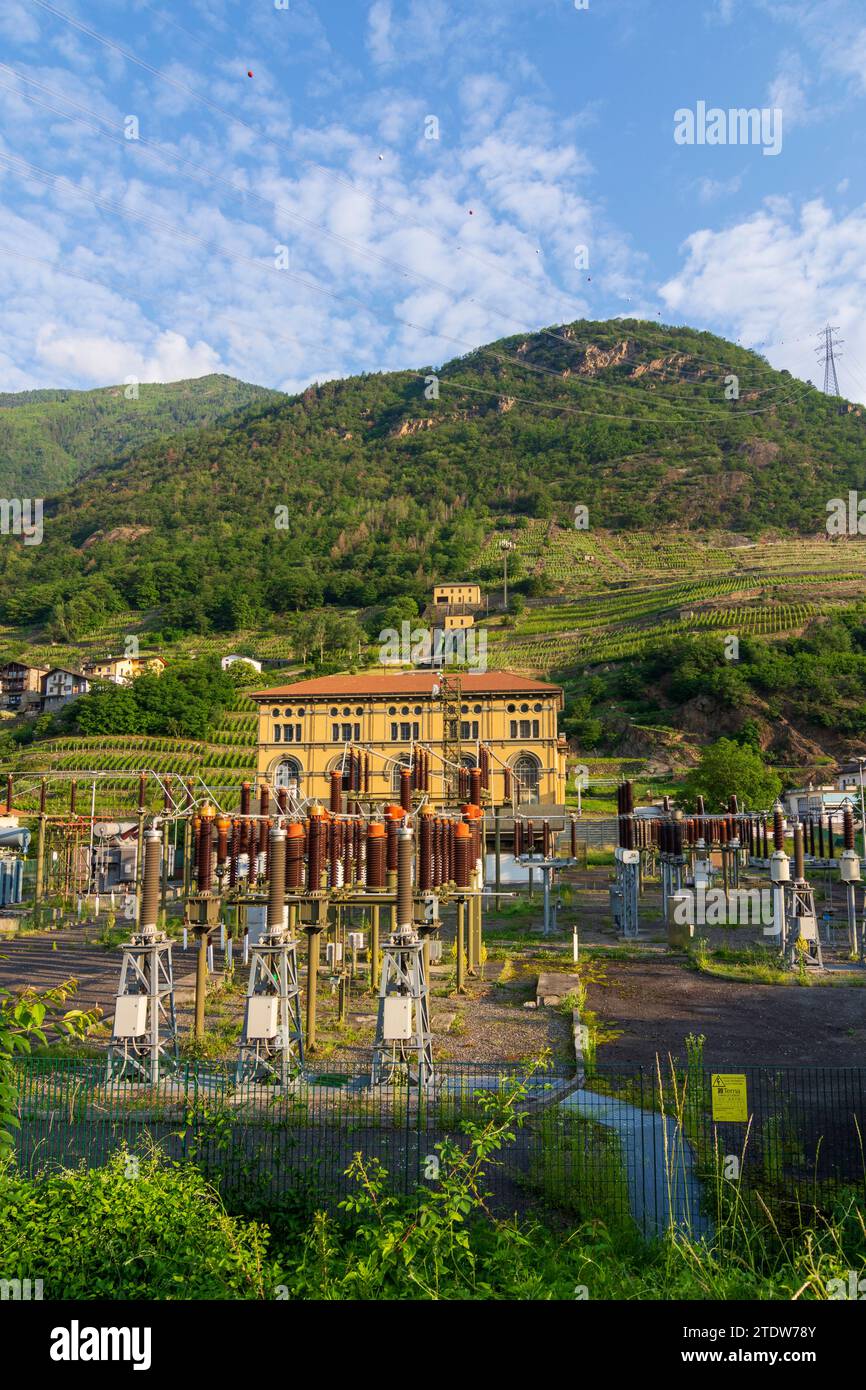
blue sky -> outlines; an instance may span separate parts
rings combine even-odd
[[[586,9],[564,0],[146,0],[4,0],[0,26],[0,390],[176,379],[219,371],[287,390],[348,373],[439,363],[487,340],[577,318],[640,317],[710,329],[763,351],[775,365],[816,380],[815,333],[828,320],[841,328],[840,385],[849,397],[866,401],[866,4],[861,0],[589,0]],[[782,145],[776,156],[753,144],[680,145],[674,138],[676,111],[706,107],[781,110]]]

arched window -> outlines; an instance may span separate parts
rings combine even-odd
[[[396,763],[392,768],[392,792],[399,797],[401,786],[401,775],[400,770],[401,766],[409,766],[411,761],[409,754],[400,754]]]
[[[540,764],[538,759],[531,754],[525,753],[518,756],[513,765],[513,771],[516,779],[520,786],[523,799],[538,800],[540,777]]]
[[[301,766],[297,759],[289,758],[278,763],[273,773],[274,786],[278,789],[285,788],[294,795],[299,794],[302,777],[302,771]]]

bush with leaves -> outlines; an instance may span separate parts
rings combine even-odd
[[[42,1278],[45,1298],[74,1300],[259,1299],[273,1297],[277,1278],[267,1259],[268,1232],[263,1226],[227,1214],[216,1192],[193,1164],[171,1165],[153,1156],[144,1158],[119,1150],[104,1168],[71,1170],[30,1179],[16,1173],[10,1164],[0,1172],[0,1266],[6,1278]]]

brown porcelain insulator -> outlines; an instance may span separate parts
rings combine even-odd
[[[304,836],[303,827],[296,821],[291,821],[286,829],[286,880],[287,886],[290,891],[300,888],[303,882],[303,856]]]
[[[400,772],[400,805],[407,814],[412,812],[412,773],[410,768],[406,767],[401,767]]]
[[[199,840],[199,850],[197,866],[197,886],[199,892],[209,892],[212,886],[213,874],[212,860],[213,852],[213,812],[202,811]]]
[[[432,890],[433,886],[433,815],[426,806],[419,817],[418,887],[420,891],[425,892]]]
[[[413,856],[413,831],[408,827],[402,827],[398,833],[397,901],[397,929],[411,929],[413,922],[412,876]]]
[[[236,887],[238,880],[238,858],[240,850],[241,830],[241,823],[236,817],[232,822],[229,855],[229,887]]]
[[[479,767],[474,767],[469,770],[469,799],[472,804],[476,806],[481,806],[481,792],[482,780],[481,771]]]
[[[471,837],[468,826],[460,822],[454,829],[454,840],[455,862],[453,879],[458,888],[468,888],[470,884],[470,871]]]
[[[397,841],[398,821],[393,817],[389,817],[386,823],[386,863],[388,872],[395,872],[397,868]]]
[[[161,834],[155,827],[145,831],[140,928],[157,928],[158,922],[160,891]]]
[[[799,882],[805,879],[804,834],[802,823],[798,823],[794,826],[793,835],[793,840],[795,873],[795,877]]]
[[[383,822],[370,822],[367,827],[366,842],[366,885],[369,890],[380,891],[386,887],[386,830]]]
[[[268,873],[269,892],[267,914],[268,929],[280,928],[284,925],[286,881],[286,832],[278,826],[273,826],[269,832]]]

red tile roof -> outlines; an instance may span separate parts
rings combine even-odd
[[[333,675],[249,693],[251,699],[287,698],[348,695],[380,697],[430,694],[434,685],[438,685],[441,676],[440,672],[413,671],[405,672],[395,671],[390,673]],[[472,672],[460,672],[463,693],[487,694],[528,693],[562,696],[561,687],[541,682],[505,671],[494,671],[483,674]]]

